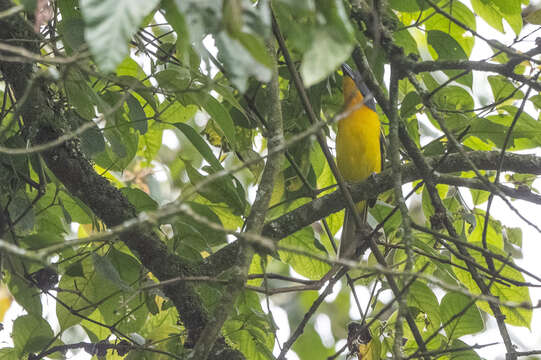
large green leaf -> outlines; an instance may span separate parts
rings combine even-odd
[[[301,74],[305,82],[305,86],[309,87],[321,81],[338,68],[340,64],[348,58],[353,48],[354,43],[353,28],[350,22],[342,1],[330,1],[316,1],[317,9],[319,13],[316,18],[325,25],[319,24],[314,30],[312,42],[306,52],[304,53],[300,69]]]
[[[432,290],[424,283],[420,281],[415,281],[410,287],[407,296],[407,301],[408,307],[414,307],[416,308],[426,315],[426,319],[423,319],[424,325],[422,328],[426,327],[428,331],[437,331],[441,323],[441,318],[439,310],[439,304],[437,299]]]
[[[464,294],[453,292],[448,293],[442,298],[440,306],[440,311],[443,323],[446,324],[445,329],[447,336],[452,339],[458,338],[464,335],[477,333],[484,329],[484,323],[480,313],[475,303],[471,304],[471,299]],[[453,317],[455,319],[450,321]]]
[[[96,61],[101,70],[105,72],[113,72],[116,68],[128,54],[128,42],[136,32],[143,19],[159,4],[159,0],[81,0],[80,3],[82,14],[86,24],[85,31],[85,38]]]
[[[13,322],[13,341],[15,348],[21,356],[25,354],[41,351],[53,341],[54,334],[48,322],[40,316],[34,315],[21,315]]]
[[[96,308],[92,302],[88,299],[87,295],[90,288],[90,285],[88,280],[82,277],[74,277],[67,275],[63,275],[58,286],[61,290],[58,294],[58,298],[59,300],[56,305],[56,313],[60,327],[63,330],[81,322],[83,316],[89,316]],[[90,260],[81,262],[83,267],[92,267]]]
[[[523,24],[522,22],[521,9],[521,0],[473,0],[471,1],[474,12],[480,16],[491,26],[502,33],[504,33],[504,29],[502,21],[504,19],[507,21],[517,35],[519,34]]]
[[[280,241],[280,246],[294,249],[308,254],[308,255],[300,253],[283,250],[279,251],[279,255],[283,262],[290,265],[296,272],[311,279],[319,279],[331,268],[328,264],[309,256],[311,254],[322,256],[327,255],[319,249],[315,244],[314,230],[310,227],[306,227],[295,233]]]
[[[467,60],[468,58],[467,52],[469,53],[473,45],[471,42],[458,41],[451,34],[438,30],[431,30],[427,32],[427,41],[433,57],[439,60]],[[462,76],[463,70],[446,70],[445,73],[450,77],[454,77],[458,75],[461,75],[456,81],[465,85],[471,88],[473,83],[473,76],[470,71]]]
[[[503,283],[497,282],[493,282],[490,288],[491,294],[501,301],[514,302],[517,304],[526,304],[531,305],[531,300],[528,287],[510,284],[504,281]],[[505,322],[510,325],[521,326],[530,328],[532,316],[532,310],[527,308],[500,306],[502,312],[505,317]],[[520,271],[503,264],[500,260],[493,260],[495,270],[502,276],[518,282],[525,282],[524,277]],[[453,270],[459,280],[468,288],[470,292],[476,295],[482,293],[469,272],[455,266]],[[488,267],[485,257],[481,253],[477,252],[471,251],[471,256],[474,262],[486,268]],[[478,307],[482,310],[493,315],[489,305],[486,301],[478,301]],[[491,245],[488,245],[488,250],[503,257],[507,257],[503,251]],[[464,268],[466,265],[463,261],[453,256],[453,261],[460,265]],[[482,243],[474,243],[475,246],[483,247]]]

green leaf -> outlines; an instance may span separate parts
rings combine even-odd
[[[187,215],[176,215],[171,222],[175,235],[179,238],[184,245],[187,245],[200,252],[205,251],[210,251],[211,247],[226,243],[226,236],[224,232],[213,229],[207,225],[195,221]],[[190,206],[193,212],[204,218],[210,223],[214,224],[220,227],[223,226],[219,217],[214,213],[210,207],[205,205],[194,202],[186,202],[186,205]]]
[[[487,243],[491,245],[500,249],[503,249],[503,240],[501,223],[491,218],[490,217],[487,226],[489,227],[485,230],[486,234],[486,239]],[[482,242],[483,235],[485,222],[485,212],[480,209],[475,209],[474,211],[475,221],[476,227],[468,229],[467,234],[468,234],[467,238],[469,242],[473,243],[477,243]]]
[[[250,76],[254,76],[258,81],[267,83],[271,77],[271,73],[270,69],[256,60],[238,39],[231,38],[224,30],[215,36],[216,44],[218,51],[218,59],[222,62],[231,81],[241,93],[247,91],[247,81]]]
[[[14,198],[12,198],[7,207],[8,212],[11,219],[15,219],[19,220],[15,225],[16,232],[24,233],[34,228],[35,224],[35,220],[34,211],[32,205],[30,201],[27,197],[26,193],[19,191]]]
[[[20,305],[30,314],[34,314],[37,316],[41,316],[42,312],[42,306],[40,298],[40,291],[29,282],[22,278],[12,273],[15,269],[11,269],[11,270],[8,274],[6,281],[10,292],[13,296],[16,302]]]
[[[303,354],[303,357],[310,359],[325,359],[329,357],[334,354],[333,348],[329,349],[322,342],[321,337],[315,329],[313,324],[309,324],[304,330],[303,334],[293,345],[293,350],[298,354]]]
[[[184,106],[177,101],[173,102],[165,101],[159,106],[159,119],[164,122],[170,124],[178,123],[180,122],[184,123],[191,119],[196,113],[198,109],[196,105],[192,105]]]
[[[502,19],[506,20],[512,28],[517,36],[520,32],[522,28],[521,4],[521,0],[473,0],[471,1],[474,12],[480,16],[491,26],[502,33],[504,33],[504,29]]]
[[[445,327],[445,332],[450,339],[456,339],[464,335],[477,333],[484,329],[484,323],[478,308],[475,303],[471,304],[471,299],[461,293],[449,292],[441,299],[440,310],[443,324],[449,323]],[[450,321],[453,317],[455,320]]]
[[[391,205],[378,200],[375,206],[370,210],[370,214],[375,218],[378,223],[382,222],[393,210],[395,206],[391,206]],[[384,227],[385,233],[389,234],[396,230],[400,224],[402,219],[399,212],[394,211],[396,212],[385,222]]]
[[[426,2],[422,0],[391,0],[390,3],[391,7],[396,10],[403,12],[418,12],[418,11],[427,9],[430,5]]]
[[[503,283],[497,282],[493,282],[490,288],[492,295],[496,297],[501,301],[506,301],[515,302],[518,304],[524,304],[531,305],[531,300],[528,287],[509,284],[504,281]],[[532,310],[527,308],[510,307],[500,306],[502,312],[505,317],[505,323],[512,325],[530,328],[532,316]],[[494,267],[501,276],[520,282],[525,282],[524,277],[519,271],[504,264],[501,261],[494,259]],[[458,278],[469,290],[473,295],[482,293],[469,272],[456,267],[453,270]],[[471,251],[470,254],[474,262],[486,268],[488,266],[483,255],[478,252]],[[481,310],[493,315],[488,303],[484,301],[478,301],[478,306]],[[507,257],[503,251],[491,245],[488,245],[488,250],[496,254]],[[465,263],[461,260],[453,256],[453,261],[465,268]],[[474,243],[475,246],[483,247],[482,243]]]
[[[211,149],[199,134],[190,126],[186,124],[182,123],[176,123],[172,124],[179,129],[196,148],[203,157],[210,165],[213,171],[219,171],[223,169],[221,164],[213,153]]]
[[[321,28],[314,33],[314,40],[309,48],[304,54],[300,69],[300,72],[306,87],[309,87],[323,80],[332,73],[344,62],[348,59],[353,49],[353,44],[349,38],[337,38],[333,37],[333,30],[328,28]]]
[[[311,279],[319,279],[331,268],[328,264],[321,261],[305,255],[285,250],[280,250],[279,255],[282,261],[290,265],[298,273]],[[295,233],[280,241],[280,246],[291,248],[304,252],[321,256],[327,255],[314,245],[314,233],[312,227],[306,227]]]
[[[12,333],[14,346],[20,355],[42,351],[53,339],[54,335],[49,323],[40,316],[34,315],[21,315],[13,322],[13,331]]]
[[[134,2],[133,0],[80,0],[81,11],[86,24],[85,33],[85,38],[96,61],[101,70],[105,72],[113,72],[116,68],[128,54],[128,42],[136,32],[143,19],[159,4],[159,0],[138,0]]]
[[[417,92],[413,91],[405,96],[400,107],[400,112],[402,119],[406,119],[413,115],[417,112],[420,107],[421,103],[421,99]]]
[[[135,206],[137,213],[148,211],[152,211],[157,210],[159,204],[146,193],[139,189],[135,188],[130,188],[126,187],[119,190],[122,192],[122,193],[128,200],[131,204]]]
[[[408,28],[399,28],[393,33],[393,37],[395,44],[403,48],[405,56],[412,54],[416,54],[415,55],[419,54],[419,51],[417,43],[412,35],[412,34]],[[394,12],[390,12],[392,13],[388,14],[393,16],[395,21],[399,24],[400,20]]]
[[[3,360],[20,360],[20,353],[16,350],[18,349],[7,347],[5,347],[0,349],[0,358]]]
[[[96,304],[104,319],[106,324],[115,326],[119,331],[128,332],[134,332],[139,330],[144,323],[148,313],[148,309],[145,304],[145,297],[143,293],[135,292],[132,286],[138,286],[142,270],[141,265],[135,258],[121,251],[111,248],[106,256],[101,259],[98,264],[95,256],[93,260],[94,267],[85,268],[85,277],[89,279],[88,288],[84,295],[93,303]],[[111,264],[105,269],[100,267],[107,263]]]
[[[209,188],[216,184],[221,191],[220,200],[225,202],[233,208],[234,212],[238,214],[243,213],[246,205],[244,190],[241,185],[240,182],[231,175],[225,175],[208,184],[205,188]],[[207,170],[211,174],[223,170],[222,166],[212,152],[212,151],[205,141],[197,134],[193,128],[186,124],[180,123],[173,124],[178,128],[197,149],[204,158],[210,165],[210,169]],[[196,182],[202,181],[202,175],[195,171],[191,172]]]
[[[414,307],[418,309],[423,313],[426,314],[426,319],[424,319],[424,324],[428,331],[437,331],[441,323],[441,319],[439,311],[439,304],[437,299],[432,290],[424,283],[420,281],[415,281],[410,287],[407,297],[407,301],[408,307]]]
[[[435,12],[426,16],[426,21],[423,22],[427,31],[438,30],[447,34],[453,38],[457,42],[458,42],[467,55],[471,55],[475,39],[468,30],[441,14]],[[468,28],[472,30],[476,30],[476,21],[475,16],[466,5],[460,2],[453,2],[449,7],[444,10],[455,19],[459,22],[463,24]]]
[[[79,315],[86,316],[90,315],[95,309],[95,305],[85,296],[89,290],[89,281],[82,277],[74,277],[64,274],[61,278],[58,287],[63,290],[58,292],[58,297],[59,301],[56,304],[56,313],[60,327],[63,330],[81,322],[82,318],[72,313],[70,310],[75,310]],[[84,261],[82,264],[83,268],[91,266],[90,261]]]
[[[490,115],[483,118],[477,118],[472,122],[469,134],[475,136],[499,149],[503,146],[506,137],[510,126],[518,109],[513,106],[503,106],[499,109],[506,111],[496,115]],[[510,136],[506,149],[509,150],[520,150],[529,149],[537,147],[541,144],[541,122],[534,119],[529,115],[523,112],[520,115]]]
[[[235,38],[239,40],[246,50],[250,53],[252,57],[260,63],[269,68],[272,66],[272,60],[268,53],[263,40],[259,37],[249,33],[242,32],[235,34]]]
[[[155,77],[159,84],[162,89],[173,92],[180,91],[180,92],[185,91],[189,88],[191,81],[191,75],[189,70],[185,68],[178,66],[171,65],[166,69],[157,73]]]
[[[132,95],[128,93],[128,96],[126,102],[128,106],[129,110],[129,117],[131,126],[136,130],[138,130],[140,134],[145,134],[148,129],[148,124],[147,117],[139,101]]]
[[[458,350],[468,348],[469,345],[455,338],[450,345],[449,348],[451,351],[450,355],[445,355],[439,359],[444,360],[481,360],[481,358],[473,349],[463,350]]]
[[[490,192],[482,190],[470,189],[470,191],[472,198],[473,204],[476,206],[480,205],[488,201],[489,195],[490,197]]]
[[[504,227],[504,240],[509,242],[510,243],[519,247],[522,247],[522,242],[523,236],[522,229],[518,227]]]
[[[431,30],[427,32],[427,40],[431,54],[438,60],[467,60],[468,56],[461,43],[457,42],[451,35],[439,30]],[[465,85],[471,88],[473,83],[473,75],[469,72],[456,79],[457,82]],[[464,72],[463,70],[446,70],[445,72],[450,78],[458,75]],[[471,44],[467,43],[464,46],[470,46],[467,50],[471,50]]]
[[[234,147],[236,146],[236,139],[235,126],[233,121],[229,113],[220,102],[210,95],[206,96],[204,100],[200,100],[199,105],[203,107],[220,128],[231,146]]]
[[[498,103],[504,101],[511,103],[513,99],[522,99],[524,96],[523,92],[518,89],[505,77],[496,75],[491,75],[493,76],[488,76],[488,80],[492,89],[494,101]]]
[[[62,33],[69,54],[71,54],[75,51],[79,50],[85,43],[84,36],[84,22],[80,15],[76,17],[66,18],[59,25],[61,25]]]
[[[79,137],[81,140],[81,148],[86,155],[91,158],[96,154],[101,152],[105,150],[105,142],[104,137],[101,131],[95,123],[92,126],[79,135]],[[91,120],[87,120],[75,112],[71,112],[68,114],[68,118],[73,127],[78,127],[83,125],[87,125]],[[86,119],[90,119],[95,115],[91,115],[92,116]],[[92,114],[93,114],[94,110],[92,108]]]
[[[471,0],[472,7],[475,13],[477,14],[491,26],[502,33],[504,33],[504,30],[502,22],[503,17],[501,13],[492,5],[492,1],[480,0]]]
[[[269,320],[262,310],[257,295],[251,292],[245,292],[240,295],[236,305],[236,310],[229,320],[226,321],[222,330],[227,339],[234,344],[245,355],[246,359],[263,360],[271,360],[276,358],[272,354],[272,350],[274,343],[273,330],[269,324]]]
[[[466,90],[461,87],[457,86],[448,86],[438,91],[434,96],[434,103],[439,107],[443,109],[450,110],[469,110],[474,108],[474,101],[471,95]],[[452,127],[456,129],[456,125]]]
[[[60,191],[58,196],[61,201],[64,208],[70,215],[72,221],[77,222],[81,224],[87,224],[92,223],[93,213],[88,206],[84,203],[77,197],[73,197],[65,191]]]
[[[92,259],[96,272],[101,276],[125,291],[131,292],[131,288],[121,278],[119,273],[107,257],[101,256],[95,253],[92,253]]]
[[[518,37],[522,29],[523,24],[522,17],[522,1],[520,0],[491,0],[495,6],[499,10],[503,17],[508,23]]]

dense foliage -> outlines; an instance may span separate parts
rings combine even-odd
[[[0,1],[0,246],[2,253],[1,317],[13,305],[11,299],[21,306],[12,325],[11,342],[0,349],[1,359],[75,358],[86,353],[108,359],[294,359],[346,358],[347,323],[362,320],[371,328],[373,358],[480,359],[479,351],[492,343],[507,360],[541,351],[522,347],[509,327],[531,327],[534,310],[529,289],[541,285],[539,267],[515,263],[522,255],[522,226],[536,228],[534,214],[521,212],[514,199],[541,205],[533,184],[541,170],[541,157],[516,152],[537,148],[541,143],[539,61],[541,42],[534,40],[538,25],[526,25],[521,13],[528,0],[56,0]],[[342,183],[333,160],[336,124],[342,116],[341,63],[347,62],[360,72],[378,104],[386,148],[384,172],[352,186]],[[343,208],[378,194],[378,200],[368,216],[373,230],[361,233],[364,253],[358,262],[338,260],[335,251],[343,221]],[[520,225],[490,216],[495,203],[524,220]],[[527,20],[536,22],[537,10],[528,7]],[[486,333],[475,341],[468,335]]]

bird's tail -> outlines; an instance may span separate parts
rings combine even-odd
[[[354,259],[358,248],[362,240],[356,223],[354,217],[354,215],[350,209],[346,208],[340,245],[338,254],[339,258],[350,259]],[[367,200],[357,203],[357,208],[363,224],[367,224],[368,206]]]

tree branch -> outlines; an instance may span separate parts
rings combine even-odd
[[[317,199],[271,221],[265,225],[263,235],[276,240],[286,237],[318,220],[343,209],[345,205],[340,192],[337,191]],[[389,170],[387,170],[361,183],[351,186],[351,193],[354,201],[359,201],[371,198],[376,194],[392,189],[393,181]],[[541,175],[541,158],[534,155],[526,155],[506,153],[503,162],[502,171]],[[431,167],[435,167],[436,173],[451,173],[471,170],[469,163],[461,154],[449,154],[440,164],[441,156],[427,158],[427,162]],[[500,152],[473,151],[465,153],[478,169],[485,170],[497,170],[500,158]],[[416,166],[412,163],[402,166],[402,184],[422,179]],[[451,180],[447,176],[445,179]]]

